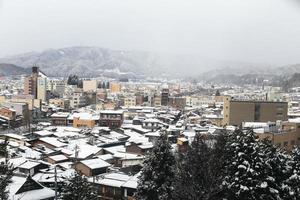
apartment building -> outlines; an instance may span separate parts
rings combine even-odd
[[[84,80],[83,83],[83,90],[84,92],[88,92],[93,91],[94,93],[97,89],[98,84],[97,86],[97,80]]]
[[[223,125],[234,125],[238,126],[242,124],[242,122],[267,122],[269,121],[274,122],[279,120],[286,121],[288,117],[287,118],[288,103],[286,102],[259,101],[245,101],[233,100],[229,97],[224,98],[223,117]]]

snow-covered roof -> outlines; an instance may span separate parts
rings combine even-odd
[[[84,112],[86,113],[74,113],[68,116],[68,120],[73,120],[75,118],[79,118],[81,120],[99,120],[100,116],[99,115],[91,114],[92,113],[88,113]]]
[[[101,109],[100,114],[122,114],[125,112],[122,110],[102,110]]]
[[[68,159],[66,156],[62,155],[56,155],[52,156],[49,156],[49,158],[53,160],[58,162],[59,161],[63,161]]]
[[[33,133],[35,134],[42,137],[47,136],[49,136],[53,134],[54,133],[47,130],[40,130],[42,131],[37,131]]]
[[[58,113],[54,113],[50,116],[52,117],[59,118],[66,118],[71,114],[68,112],[56,112]]]
[[[103,160],[98,158],[99,159],[92,159],[80,161],[81,163],[85,165],[91,169],[94,169],[108,167],[112,165]]]
[[[39,140],[46,143],[51,145],[55,147],[61,147],[66,146],[66,144],[58,141],[57,138],[51,137],[42,137],[44,138],[40,138]]]
[[[27,138],[25,137],[24,136],[12,133],[8,133],[6,134],[2,134],[5,136],[16,139],[21,140],[23,140]]]
[[[287,120],[290,122],[295,123],[300,123],[300,117],[296,117],[298,118],[291,119]]]
[[[19,168],[28,169],[34,168],[35,167],[39,165],[40,163],[39,162],[27,161],[26,162],[20,165]]]
[[[92,155],[97,154],[100,150],[101,152],[102,148],[95,146],[87,144],[79,144],[78,147],[78,153],[77,158],[80,159],[84,159]],[[75,152],[70,156],[75,158]]]
[[[35,200],[46,199],[54,198],[55,194],[55,190],[54,192],[52,189],[45,187],[42,186],[42,189],[40,189],[32,190],[17,194],[16,193],[22,186],[26,181],[27,178],[23,177],[15,176],[13,176],[11,180],[12,180],[8,187],[9,195],[9,199],[31,200]]]

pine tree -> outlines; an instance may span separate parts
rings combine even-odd
[[[285,182],[290,176],[292,172],[292,170],[290,166],[291,162],[291,156],[282,150],[273,145],[270,140],[264,140],[259,143],[261,151],[261,154],[264,159],[265,169],[264,173],[266,173],[267,177],[265,181],[266,185],[267,185],[266,190],[266,194],[262,195],[267,199],[292,199],[290,195],[290,190],[287,186]]]
[[[146,157],[144,161],[142,170],[139,178],[136,196],[137,199],[142,200],[171,200],[173,191],[173,184],[175,176],[174,168],[175,164],[175,158],[171,150],[171,146],[165,133],[162,133],[155,145],[153,149]]]
[[[210,164],[211,148],[209,148],[206,142],[200,134],[196,134],[196,135],[191,145],[188,149],[186,155],[180,155],[180,159],[178,163],[178,175],[177,173],[175,184],[174,199],[184,199],[188,200],[201,199],[207,199],[210,193],[210,189],[212,184],[212,180]]]
[[[12,175],[13,175],[13,171],[12,166],[7,163],[8,155],[7,147],[8,145],[8,141],[7,136],[4,141],[5,142],[0,143],[0,156],[5,158],[5,162],[1,162],[0,165],[0,200],[4,200],[8,199],[8,194],[7,187],[11,181]]]
[[[285,189],[286,193],[285,199],[290,199],[295,200],[300,199],[300,149],[298,148],[296,148],[292,151],[291,156],[291,161],[289,162],[290,172],[289,176],[283,183],[283,188]]]
[[[243,199],[248,200],[271,199],[280,199],[279,192],[276,187],[274,189],[271,185],[275,183],[275,178],[269,174],[272,170],[272,166],[268,163],[266,163],[269,155],[264,155],[267,151],[263,149],[253,131],[251,130],[245,132],[241,130],[237,130],[229,135],[228,141],[225,146],[225,153],[228,154],[228,159],[225,163],[224,170],[224,180],[222,184],[224,190],[223,193],[223,197],[229,199]]]
[[[62,190],[62,199],[65,200],[95,200],[97,199],[97,195],[95,189],[94,189],[92,184],[87,181],[87,178],[77,173],[75,173],[73,177],[69,180],[67,184]]]
[[[231,159],[225,150],[226,144],[228,140],[228,136],[227,131],[223,131],[216,135],[215,138],[215,142],[211,151],[211,154],[209,164],[210,171],[211,185],[209,189],[208,190],[209,192],[207,198],[209,200],[222,199],[222,186],[221,186],[224,179],[224,175],[223,171],[225,164],[227,160]]]
[[[0,157],[4,157],[7,161],[8,155],[8,151],[7,149],[9,141],[8,142],[8,137],[5,137],[4,141],[0,143]]]

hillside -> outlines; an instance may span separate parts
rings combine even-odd
[[[0,63],[0,76],[7,76],[16,75],[29,74],[31,70],[29,69],[27,69],[14,65],[15,64]]]

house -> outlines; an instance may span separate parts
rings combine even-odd
[[[27,161],[17,167],[17,172],[23,174],[29,175],[32,176],[36,173],[41,169],[44,169],[48,167],[49,166],[41,162],[27,160]]]
[[[150,142],[146,143],[131,142],[130,144],[126,145],[126,151],[127,153],[131,153],[140,155],[144,155],[151,150],[152,150],[153,147],[153,143]]]
[[[80,144],[82,145],[77,145],[77,149],[70,157],[71,159],[76,160],[82,160],[91,159],[96,156],[103,154],[103,149],[99,147],[93,145],[85,144]]]
[[[52,125],[59,126],[66,126],[68,123],[68,118],[70,114],[71,113],[65,112],[58,112],[51,115],[51,117]]]
[[[55,198],[55,191],[49,188],[43,186],[39,183],[31,178],[31,176],[23,177],[17,176],[13,176],[11,180],[11,182],[8,186],[8,190],[9,198],[7,199],[37,200],[51,200]]]
[[[45,160],[50,163],[53,164],[55,164],[68,161],[68,159],[65,155],[59,154],[60,155],[55,155],[46,157]]]
[[[77,128],[79,127],[83,127],[92,128],[98,123],[99,119],[99,115],[95,115],[88,113],[74,113],[68,117],[68,119],[69,123],[73,125],[73,127]]]
[[[120,172],[113,172],[111,173],[103,174],[103,175],[95,177],[94,179],[89,179],[88,181],[93,183],[97,186],[98,190],[98,194],[100,195],[100,199],[114,200],[127,199],[132,199],[133,194],[136,190],[137,184],[136,180],[130,176],[124,173]],[[122,186],[125,185],[124,187]]]
[[[39,140],[34,141],[32,145],[35,147],[44,146],[50,149],[53,149],[67,146],[68,145],[64,143],[59,141],[58,138],[52,137],[42,137],[38,139]]]
[[[157,130],[162,127],[159,126],[160,122],[158,119],[153,118],[151,119],[145,119],[142,123],[142,127],[145,129],[150,129],[152,132]]]
[[[77,172],[86,176],[95,176],[104,173],[106,173],[109,166],[110,168],[111,164],[110,164],[105,161],[101,159],[90,159],[88,160],[84,160],[77,162],[74,166],[74,168]]]
[[[135,200],[134,195],[137,189],[138,183],[138,178],[140,175],[140,173],[135,174],[137,175],[132,176],[121,186],[123,193],[123,199],[130,200]]]

